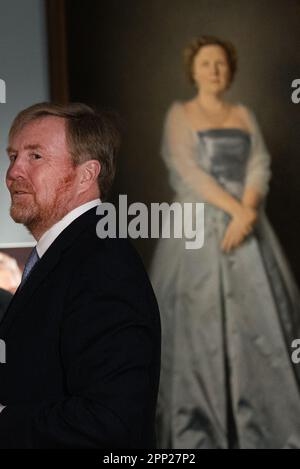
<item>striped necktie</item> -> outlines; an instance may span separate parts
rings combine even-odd
[[[39,257],[36,248],[34,248],[31,253],[26,263],[22,276],[20,287],[24,286],[23,285],[26,281],[32,270],[36,264],[39,260]]]

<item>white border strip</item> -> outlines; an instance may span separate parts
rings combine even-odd
[[[18,243],[0,243],[0,249],[21,248],[33,247],[37,244],[34,242],[20,242]]]

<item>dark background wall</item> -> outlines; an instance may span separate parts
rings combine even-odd
[[[170,201],[171,193],[167,180],[167,173],[159,155],[160,138],[165,111],[174,99],[185,99],[191,97],[194,91],[186,81],[182,65],[182,49],[192,37],[202,34],[215,34],[231,40],[237,46],[239,57],[239,72],[230,94],[231,99],[242,102],[252,108],[257,116],[273,159],[273,176],[267,211],[300,283],[300,219],[298,215],[300,204],[300,105],[291,103],[291,81],[300,76],[300,1],[293,0],[113,0],[109,2],[96,0],[67,0],[66,5],[71,99],[117,109],[125,121],[123,141],[114,193],[128,194],[128,201]],[[150,262],[154,240],[139,240],[136,244],[146,263]]]

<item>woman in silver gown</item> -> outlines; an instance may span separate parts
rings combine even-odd
[[[231,44],[217,38],[205,36],[193,42],[186,51],[186,61],[190,77],[197,87],[196,97],[190,101],[173,103],[166,116],[162,148],[162,155],[170,173],[171,184],[176,193],[175,200],[181,202],[205,202],[205,240],[202,249],[190,250],[185,249],[185,239],[160,239],[154,256],[150,274],[161,312],[163,339],[161,379],[158,408],[158,432],[159,446],[165,448],[300,448],[300,366],[293,365],[291,358],[293,340],[300,337],[300,299],[298,290],[284,255],[264,212],[264,204],[270,177],[270,158],[254,115],[245,105],[226,102],[223,95],[232,82],[236,68],[235,50]]]

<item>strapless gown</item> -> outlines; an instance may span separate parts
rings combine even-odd
[[[229,219],[228,215],[209,204],[205,204],[205,245],[199,250],[185,250],[185,239],[159,239],[150,273],[162,315],[162,366],[157,418],[158,441],[161,448],[300,448],[300,365],[293,365],[291,358],[291,342],[300,336],[300,305],[299,292],[277,239],[262,209],[254,232],[237,248],[228,254],[221,252],[220,247]],[[237,198],[242,196],[246,168],[250,146],[250,136],[244,131],[237,129],[212,129],[197,133],[202,145],[199,164],[209,167],[210,174],[229,192]]]

